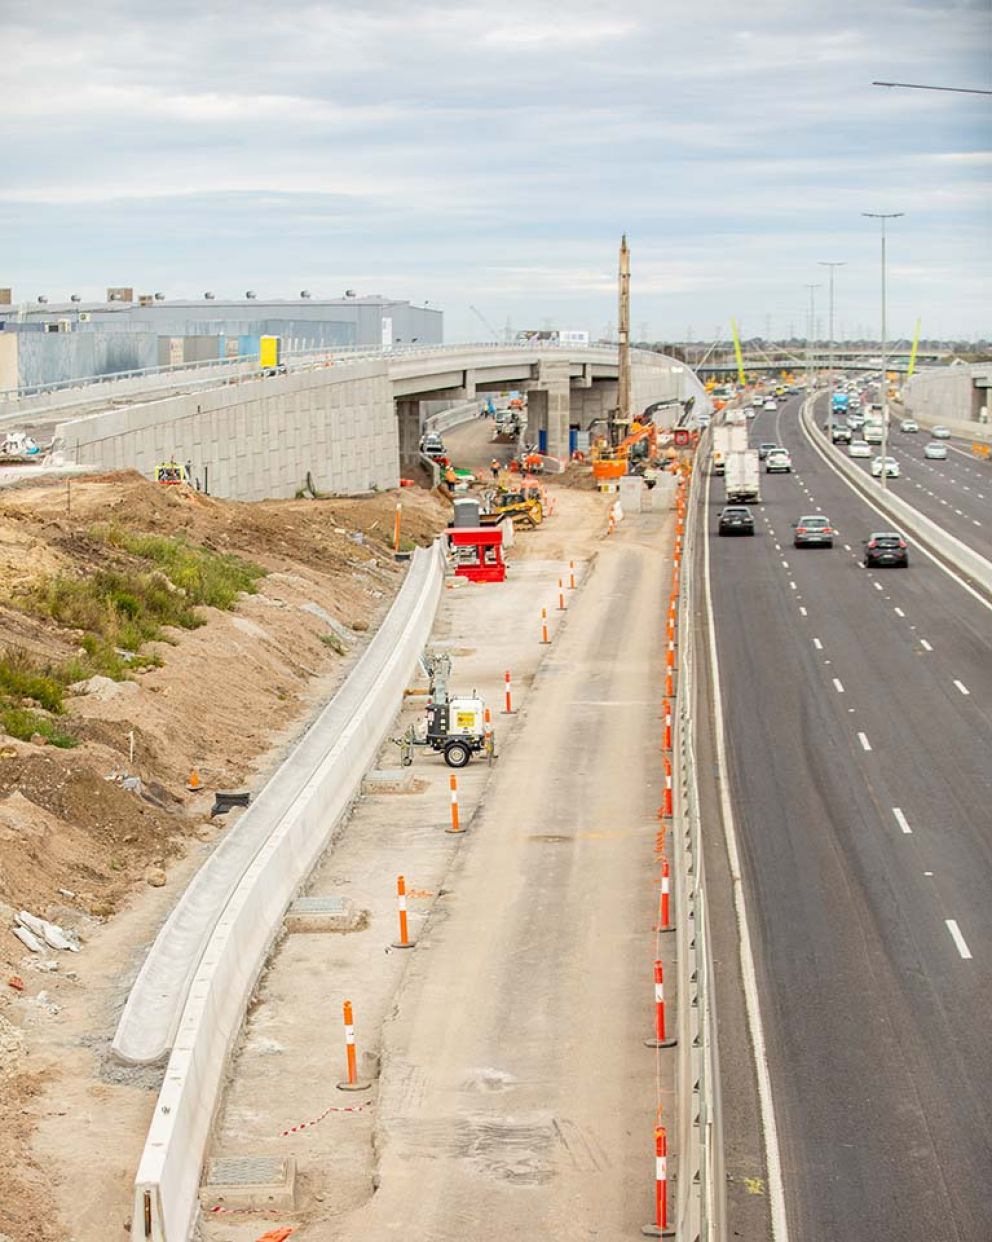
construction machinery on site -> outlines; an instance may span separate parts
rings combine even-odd
[[[495,757],[495,735],[487,721],[485,701],[474,692],[469,696],[452,696],[449,691],[452,661],[450,653],[428,650],[421,655],[420,665],[428,679],[428,700],[423,728],[413,724],[398,738],[391,739],[400,749],[401,766],[406,767],[412,765],[416,747],[424,747],[442,755],[446,764],[453,768],[464,768],[474,755],[483,755],[490,763]]]

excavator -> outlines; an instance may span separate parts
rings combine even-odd
[[[656,456],[658,429],[653,422],[642,423],[635,419],[630,426],[630,430],[617,446],[611,447],[603,440],[592,449],[592,465],[593,475],[597,482],[612,482],[629,472],[629,467],[637,462],[646,463]]]

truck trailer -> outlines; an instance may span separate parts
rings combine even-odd
[[[713,444],[711,456],[711,470],[714,475],[724,475],[727,457],[733,452],[746,450],[748,446],[747,429],[746,425],[719,426],[713,429]]]
[[[727,504],[760,502],[761,498],[760,489],[760,476],[758,452],[753,449],[730,451],[727,457],[725,468],[725,491]]]

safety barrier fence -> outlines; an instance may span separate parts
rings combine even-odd
[[[700,596],[695,566],[701,524],[702,490],[694,478],[687,488],[683,533],[680,544],[677,613],[676,691],[673,717],[673,773],[674,919],[677,945],[678,1009],[677,1021],[679,1102],[678,1183],[676,1210],[677,1238],[682,1242],[714,1242],[724,1236],[724,1183],[712,955],[706,897],[700,802],[697,782],[696,730],[705,710],[699,687],[700,656],[696,649],[694,622]],[[705,438],[697,455],[697,462],[705,455]]]
[[[287,907],[330,840],[335,825],[355,794],[402,701],[402,692],[431,629],[442,587],[443,553],[437,543],[431,550],[418,550],[389,617],[331,705],[345,708],[344,724],[323,738],[317,766],[279,769],[296,783],[292,799],[278,805],[262,844],[246,859],[237,882],[220,894],[189,985],[135,1181],[131,1236],[134,1242],[186,1242],[196,1218],[201,1168],[229,1055],[241,1026],[246,1006]],[[298,749],[302,750],[320,727],[322,716]],[[169,956],[167,936],[161,948]]]
[[[862,495],[905,533],[909,534],[936,556],[988,594],[992,594],[992,562],[945,530],[937,523],[922,513],[890,487],[883,489],[877,480],[867,475],[845,456],[831,446],[824,431],[815,422],[814,400],[807,399],[802,406],[801,417],[807,437],[824,460]]]

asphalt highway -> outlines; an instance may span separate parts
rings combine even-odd
[[[890,488],[953,535],[984,556],[992,558],[992,461],[976,458],[963,441],[941,441],[948,449],[947,460],[929,461],[922,454],[931,437],[924,431],[917,433],[900,432],[898,420],[893,420],[888,451],[899,463],[901,476],[888,481]],[[870,475],[871,458],[852,458],[852,462]],[[826,420],[824,403],[818,401],[817,416],[821,426]],[[833,450],[847,457],[847,446],[840,444]],[[873,446],[873,458],[881,451]]]
[[[792,1239],[985,1242],[992,1237],[992,934],[989,894],[992,871],[992,610],[911,548],[909,569],[863,569],[861,540],[886,524],[814,452],[797,422],[797,399],[774,413],[763,413],[751,424],[751,444],[775,438],[793,453],[794,475],[763,475],[755,538],[716,538],[723,481],[712,478],[708,506],[710,566],[731,792],[743,861]],[[791,523],[805,513],[827,513],[840,532],[834,549],[794,549]]]

